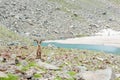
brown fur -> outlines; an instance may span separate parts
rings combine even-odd
[[[36,55],[38,56],[36,57],[41,59],[41,53],[42,55],[41,46],[39,44],[37,50],[37,51]]]
[[[36,41],[38,46],[37,47],[36,58],[41,59],[42,52],[41,45],[41,44],[43,40],[37,41],[39,40],[33,40]]]

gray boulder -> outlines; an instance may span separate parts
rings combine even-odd
[[[57,66],[46,63],[39,60],[38,59],[37,63],[39,66],[50,70],[59,70],[59,66],[58,68]]]
[[[0,77],[8,77],[6,73],[5,75],[5,73],[0,71]]]
[[[120,78],[120,74],[116,74],[116,78]]]
[[[115,79],[115,75],[111,68],[106,68],[108,69],[94,71],[86,71],[76,75],[77,79],[79,75],[79,78],[81,78],[81,77],[86,80],[114,80]]]

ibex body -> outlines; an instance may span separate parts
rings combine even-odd
[[[33,40],[37,42],[37,48],[36,57],[37,59],[41,59],[42,52],[41,45],[42,39],[41,41],[35,40]]]

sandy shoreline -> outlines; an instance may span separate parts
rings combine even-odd
[[[53,40],[43,41],[46,42],[55,42],[67,44],[88,44],[101,45],[112,46],[116,47],[120,47],[120,36],[90,36],[88,37],[74,38],[67,39],[63,40]]]

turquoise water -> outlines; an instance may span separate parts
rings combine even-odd
[[[99,45],[95,45],[81,44],[65,44],[53,42],[48,42],[50,43],[42,43],[42,46],[46,46],[50,45],[50,44],[60,48],[64,48],[75,49],[82,49],[82,50],[84,49],[87,50],[85,49],[90,50],[99,51],[103,52],[116,54],[120,54],[120,48],[109,46]]]

